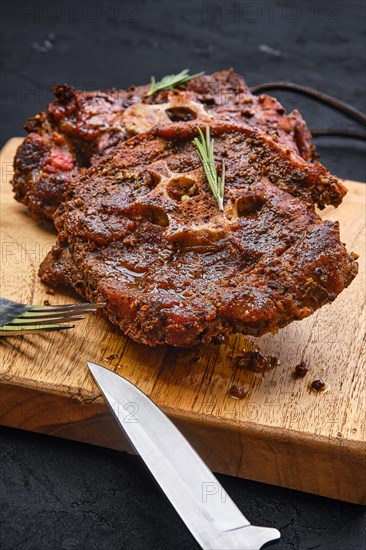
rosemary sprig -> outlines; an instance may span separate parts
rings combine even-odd
[[[182,84],[184,84],[197,77],[201,76],[205,73],[203,71],[193,75],[189,75],[189,69],[185,69],[179,73],[175,75],[168,75],[164,77],[157,83],[154,76],[151,77],[151,87],[147,95],[151,96],[161,91],[170,89]]]
[[[201,129],[197,126],[200,139],[196,138],[192,141],[197,149],[197,153],[202,163],[208,183],[213,195],[218,202],[219,210],[223,211],[224,209],[223,205],[225,178],[225,166],[223,161],[222,163],[222,173],[220,178],[217,173],[214,157],[214,140],[210,136],[210,128],[206,126],[206,138]]]

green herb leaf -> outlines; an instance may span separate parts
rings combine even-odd
[[[189,75],[189,69],[185,69],[179,73],[175,75],[168,75],[164,77],[157,83],[154,76],[151,77],[151,87],[147,95],[151,96],[161,91],[170,89],[182,84],[184,84],[197,77],[202,76],[205,72],[201,72],[193,75]]]
[[[222,173],[220,178],[217,174],[216,166],[214,158],[214,140],[210,136],[210,129],[208,125],[206,128],[206,138],[201,129],[197,126],[200,139],[196,138],[192,141],[197,149],[197,153],[202,163],[208,183],[213,195],[218,202],[219,210],[224,211],[223,203],[225,179],[225,166],[222,161]]]

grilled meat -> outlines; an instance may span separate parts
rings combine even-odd
[[[305,318],[321,306],[332,301],[352,280],[358,271],[354,254],[348,254],[340,240],[338,224],[320,219],[313,205],[339,204],[346,189],[318,163],[309,164],[291,149],[277,143],[265,133],[244,125],[220,121],[210,121],[211,136],[215,138],[215,161],[224,161],[226,169],[224,212],[220,211],[210,190],[192,141],[197,134],[196,121],[161,126],[118,145],[75,180],[55,217],[56,226],[59,232],[57,243],[39,269],[42,280],[52,284],[67,284],[89,300],[106,302],[106,316],[134,340],[150,345],[167,343],[177,346],[186,346],[225,338],[233,332],[256,335],[273,332],[293,321]],[[202,128],[209,123],[199,122]]]
[[[148,97],[149,86],[130,87],[127,91],[120,90],[81,92],[67,85],[56,86],[54,90],[56,98],[48,107],[46,111],[32,118],[25,127],[29,134],[18,150],[14,163],[14,175],[12,183],[16,199],[27,206],[33,218],[38,221],[52,223],[53,214],[62,201],[63,194],[75,175],[82,172],[99,156],[108,152],[111,147],[137,134],[147,131],[154,126],[178,121],[197,120],[223,120],[248,124],[268,133],[273,139],[295,151],[308,161],[314,160],[310,134],[299,112],[295,111],[287,115],[277,100],[264,94],[258,97],[252,95],[243,79],[232,70],[216,72],[210,76],[201,76],[176,89],[161,92],[153,97]]]

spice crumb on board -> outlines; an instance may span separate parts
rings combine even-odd
[[[112,355],[107,356],[109,357],[103,358],[103,362],[109,362],[117,358],[118,358],[118,354],[110,354]]]
[[[44,300],[43,304],[45,305],[43,306],[51,306],[52,305],[49,300]]]
[[[278,358],[274,356],[270,356],[266,357],[258,350],[248,351],[242,356],[238,357],[238,366],[243,368],[246,370],[256,372],[263,372],[266,370],[271,370],[278,366],[280,362]]]
[[[304,361],[301,361],[295,368],[292,374],[294,375],[292,376],[296,379],[304,378],[309,371],[309,368]]]
[[[238,385],[234,385],[229,389],[229,393],[232,398],[239,400],[244,398],[247,397],[250,392],[251,391],[247,388]]]
[[[320,380],[315,380],[309,384],[311,390],[317,393],[326,392],[324,391],[328,390],[328,386],[327,385],[323,380],[319,379]]]

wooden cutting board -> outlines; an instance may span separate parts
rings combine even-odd
[[[0,339],[1,364],[0,373],[1,392],[0,422],[5,425],[118,449],[130,450],[109,413],[87,369],[86,360],[92,360],[124,375],[152,398],[174,420],[211,468],[215,471],[362,504],[366,504],[365,279],[365,184],[346,182],[349,191],[342,205],[336,210],[330,208],[323,211],[323,217],[340,221],[342,236],[349,249],[360,254],[360,272],[350,286],[330,305],[324,307],[308,319],[294,323],[277,334],[256,338],[232,337],[227,345],[205,345],[194,349],[180,350],[167,347],[149,348],[132,342],[108,322],[94,315],[81,322],[72,331]],[[51,296],[37,277],[38,266],[56,239],[54,234],[38,226],[30,219],[25,208],[13,199],[9,182],[12,172],[12,159],[21,139],[11,139],[2,150],[1,219],[1,296],[24,303],[43,304],[44,300],[59,304],[77,300],[75,295],[58,292]],[[255,345],[264,353],[277,356],[281,362],[277,368],[262,375],[238,368],[239,353]],[[248,398],[235,401],[227,392],[234,383],[250,388]],[[302,359],[311,369],[305,379],[295,380],[291,372]],[[308,388],[314,379],[322,379],[328,384],[328,392],[318,394]]]

